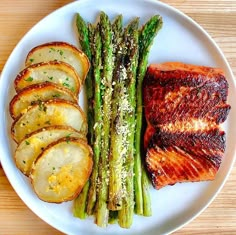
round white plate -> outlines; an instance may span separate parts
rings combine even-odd
[[[2,73],[0,84],[0,159],[5,172],[14,189],[30,209],[49,224],[67,234],[136,234],[164,234],[172,232],[187,223],[201,212],[213,199],[222,187],[234,162],[236,130],[236,106],[232,105],[236,98],[235,86],[232,73],[224,56],[217,46],[202,28],[185,15],[171,7],[155,0],[121,0],[117,1],[107,0],[100,0],[95,2],[91,0],[81,0],[72,3],[54,12],[42,20],[30,30],[18,44],[9,58]],[[10,127],[12,120],[9,115],[8,108],[9,102],[14,93],[13,81],[17,74],[24,66],[25,57],[31,48],[39,44],[51,41],[64,41],[78,45],[76,28],[74,22],[76,13],[79,12],[87,21],[94,22],[100,10],[104,11],[113,19],[115,15],[122,13],[126,23],[134,17],[139,16],[142,24],[154,14],[160,14],[163,18],[164,24],[162,29],[155,39],[154,44],[151,50],[149,62],[181,61],[187,63],[220,67],[224,70],[229,83],[229,93],[228,102],[233,106],[224,127],[227,133],[227,149],[221,167],[214,182],[188,183],[177,184],[158,190],[151,189],[153,216],[148,218],[135,216],[132,228],[127,230],[121,228],[117,225],[110,225],[105,229],[98,228],[93,222],[92,217],[83,221],[73,217],[71,212],[72,206],[71,202],[58,205],[42,202],[36,197],[28,180],[16,168],[12,157],[14,152],[15,146],[10,136]]]

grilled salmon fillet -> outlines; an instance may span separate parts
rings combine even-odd
[[[143,87],[145,115],[147,126],[144,138],[144,146],[146,150],[146,162],[147,168],[151,176],[154,187],[158,189],[167,185],[172,185],[178,182],[213,180],[220,166],[225,149],[225,132],[220,128],[220,124],[226,120],[230,110],[230,105],[227,104],[228,88],[228,84],[223,72],[221,69],[202,66],[191,65],[178,62],[169,62],[162,64],[154,64],[149,66],[143,83]]]

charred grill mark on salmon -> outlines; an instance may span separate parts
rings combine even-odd
[[[215,121],[217,123],[223,122],[226,118],[230,108],[228,104],[222,111],[222,105],[225,106],[225,102],[228,94],[228,85],[224,76],[220,74],[216,76],[200,74],[193,72],[189,72],[177,70],[171,71],[159,71],[151,66],[148,69],[144,82],[144,93],[145,113],[147,118],[152,125],[157,125],[169,122],[169,120],[186,120],[189,118],[204,118],[207,120]],[[221,117],[220,119],[218,113],[222,113]],[[213,108],[215,112],[211,112]]]
[[[225,149],[225,133],[220,128],[219,124],[225,122],[230,110],[230,106],[226,102],[228,94],[228,84],[222,70],[215,68],[184,64],[175,62],[149,66],[144,80],[143,87],[145,115],[147,123],[147,127],[144,139],[144,146],[147,150],[146,157],[147,168],[151,175],[153,184],[157,189],[169,184],[171,185],[177,182],[191,181],[213,180],[220,166]]]

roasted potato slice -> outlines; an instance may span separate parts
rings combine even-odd
[[[72,128],[67,126],[50,126],[48,127],[42,128],[32,133],[26,138],[21,141],[17,147],[15,153],[14,157],[16,164],[16,165],[21,172],[26,175],[29,176],[30,173],[32,168],[32,165],[37,158],[47,146],[53,142],[57,141],[59,139],[64,137],[65,138],[74,137],[82,139],[86,142],[86,136]]]
[[[42,83],[47,81],[48,82],[55,83],[64,87],[70,90],[77,96],[79,93],[81,86],[82,81],[75,69],[71,66],[70,65],[63,62],[54,61],[50,61],[43,63],[45,62],[30,65],[30,66],[22,70],[16,77],[14,81],[14,84],[16,92],[18,92],[24,88],[34,84]]]
[[[66,89],[63,87],[52,83],[46,82],[42,83],[36,84],[25,88],[19,92],[19,93],[14,96],[10,103],[10,114],[13,119],[17,118],[20,114],[26,112],[28,108],[32,105],[37,104],[53,99],[61,99],[71,101],[71,102],[76,104],[78,102],[77,98],[70,90]]]
[[[73,200],[81,191],[83,187],[89,178],[92,170],[93,161],[92,160],[92,151],[90,147],[83,140],[74,138],[63,138],[49,145],[42,153],[37,159],[33,165],[32,172],[30,176],[33,187],[36,193],[40,199],[47,202],[60,203],[66,201]]]
[[[14,140],[18,143],[24,139],[27,135],[41,128],[53,125],[67,125],[86,135],[87,133],[87,123],[85,115],[81,108],[77,105],[65,100],[52,100],[34,105],[26,111],[27,112],[18,117],[13,123],[11,129],[11,133]]]
[[[26,67],[32,64],[43,62],[53,61],[57,60],[58,61],[62,61],[69,64],[73,67],[74,67],[77,72],[83,81],[85,80],[88,71],[90,66],[90,63],[87,57],[83,52],[72,45],[64,42],[49,42],[51,43],[47,43],[37,46],[30,51],[27,56],[26,61],[25,63]]]

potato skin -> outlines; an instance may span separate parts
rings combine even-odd
[[[30,176],[31,183],[35,192],[40,199],[47,202],[52,203],[60,203],[72,200],[76,198],[79,194],[83,188],[90,176],[92,171],[93,163],[92,157],[93,153],[91,147],[82,139],[70,137],[71,138],[63,138],[56,141],[47,146],[44,151],[40,154],[35,163]],[[50,189],[50,181],[47,181],[45,185],[49,187],[49,189],[40,191],[37,186],[39,181],[45,183],[46,179],[40,179],[36,178],[42,176],[49,180],[51,176],[57,176],[58,172],[50,174],[58,169],[58,165],[53,168],[50,165],[49,169],[45,168],[45,172],[43,172],[41,176],[36,175],[41,170],[38,166],[45,161],[48,165],[47,159],[46,159],[50,155],[50,151],[54,151],[64,145],[68,145],[68,148],[70,148],[70,144],[72,144],[74,149],[75,145],[79,148],[83,149],[87,152],[86,155],[82,156],[81,165],[76,167],[77,173],[74,178],[79,178],[79,182],[77,179],[77,186],[73,193],[70,189],[71,183],[66,184],[66,191],[68,188],[68,195],[63,192],[64,195],[59,195],[64,187],[63,183],[59,184],[58,188],[59,192]],[[59,163],[60,169],[66,166]],[[68,174],[63,175],[65,178],[69,177]],[[79,159],[79,157],[73,154],[73,158],[74,157]],[[62,158],[58,157],[57,162]],[[71,182],[76,179],[73,178]],[[69,157],[68,155],[64,158]],[[52,198],[50,197],[52,194]]]

